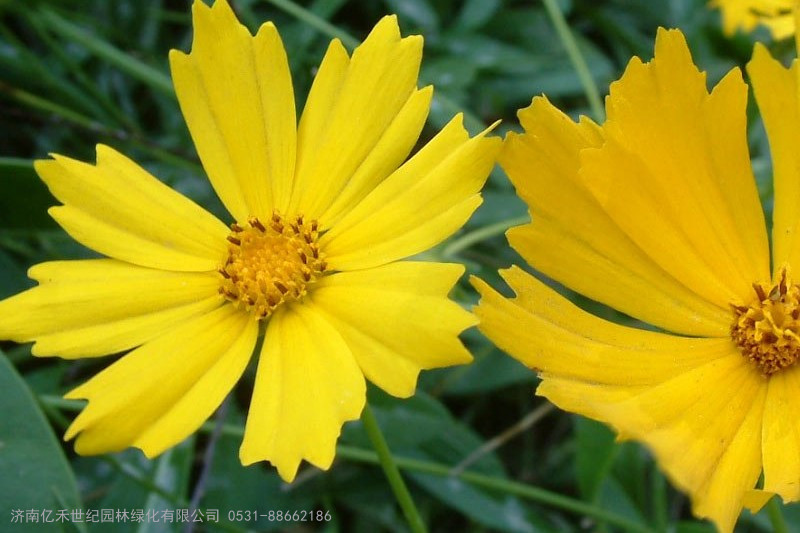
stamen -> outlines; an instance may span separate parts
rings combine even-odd
[[[766,284],[753,284],[756,300],[748,306],[732,305],[734,320],[731,330],[731,336],[746,357],[766,376],[770,375],[795,364],[800,356],[800,320],[800,286],[791,283],[788,270],[785,266],[781,271],[778,283],[771,286]]]
[[[318,224],[316,220],[306,221],[302,215],[287,218],[274,211],[267,224],[255,217],[247,218],[248,227],[237,223],[231,224],[232,234],[226,237],[229,242],[228,255],[219,271],[220,277],[219,293],[235,305],[252,312],[254,317],[259,320],[269,317],[275,309],[284,302],[303,298],[307,292],[308,285],[316,281],[327,269],[327,264],[317,245],[317,230]]]

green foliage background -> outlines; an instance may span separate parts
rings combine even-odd
[[[30,161],[54,152],[93,162],[95,143],[106,143],[132,157],[164,181],[224,218],[223,210],[204,176],[171,89],[166,51],[191,47],[189,0],[0,0],[0,298],[32,286],[24,271],[43,260],[90,257],[93,253],[72,242],[45,213],[55,202],[33,172]],[[533,394],[536,377],[472,330],[463,336],[476,358],[473,365],[424,373],[417,397],[402,402],[370,389],[370,401],[425,520],[432,531],[560,532],[565,531],[714,531],[710,524],[692,519],[686,498],[672,489],[642,447],[618,443],[604,426],[554,410]],[[108,364],[108,359],[69,362],[31,357],[29,346],[5,342],[0,350],[0,531],[183,531],[185,524],[11,524],[11,509],[177,509],[190,507],[194,496],[200,509],[219,509],[220,524],[195,525],[194,531],[403,531],[407,529],[359,421],[345,425],[336,462],[328,473],[307,467],[292,486],[284,485],[270,466],[241,467],[237,454],[254,372],[250,368],[216,422],[152,462],[136,450],[100,457],[79,457],[59,437],[82,404],[59,399],[61,395]],[[235,10],[252,31],[266,19],[276,22],[288,51],[299,109],[330,37],[339,34],[351,49],[383,14],[397,12],[403,32],[425,35],[422,83],[435,83],[437,98],[422,140],[426,140],[458,110],[467,111],[470,130],[503,118],[499,133],[516,128],[515,110],[528,104],[532,96],[543,93],[573,117],[589,111],[581,85],[540,1],[504,0],[314,0],[234,0]],[[721,33],[718,13],[708,10],[703,0],[565,0],[560,3],[602,94],[634,54],[649,60],[657,26],[678,27],[685,32],[696,60],[714,82],[749,59],[754,40],[771,41],[766,32],[728,38]],[[485,202],[462,232],[425,255],[431,259],[465,262],[469,271],[501,287],[496,270],[521,261],[506,243],[501,230],[527,213],[500,169],[496,169],[485,190]],[[763,130],[751,105],[751,149],[766,212],[771,210],[770,160]],[[329,510],[330,522],[228,521],[228,511]],[[755,517],[744,511],[736,531],[770,531],[766,510]],[[575,302],[601,316],[628,324],[632,320],[563,290]],[[789,528],[800,532],[800,507],[788,505],[781,510]],[[475,303],[475,294],[464,279],[453,296],[467,307]],[[792,42],[770,44],[774,53],[788,59],[794,55]]]

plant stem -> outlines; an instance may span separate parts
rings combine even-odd
[[[57,116],[69,122],[73,123],[90,130],[96,130],[102,126],[92,119],[34,94],[11,86],[4,82],[0,81],[0,93],[5,93],[10,97],[32,108],[42,111],[47,114]]]
[[[424,533],[426,529],[417,509],[397,467],[382,433],[369,405],[366,403],[362,416],[362,422],[377,454],[378,460],[384,471],[397,501],[401,508],[408,522],[410,529],[416,533]]]
[[[582,85],[594,119],[598,121],[604,120],[604,111],[598,88],[591,74],[586,61],[578,46],[558,5],[556,0],[543,0],[544,5],[558,35],[574,67]]]
[[[466,471],[452,475],[453,466],[417,459],[389,456],[395,467],[408,471],[464,480],[473,485],[515,495],[539,503],[596,519],[622,528],[627,531],[642,533],[654,533],[652,529],[606,509],[546,490],[506,479]],[[376,452],[358,447],[339,445],[337,449],[337,456],[351,461],[379,465],[381,460]],[[85,402],[73,400],[65,400],[57,396],[47,395],[39,395],[39,402],[70,411],[80,411],[83,407]],[[241,438],[245,432],[242,426],[231,424],[222,424],[222,434]],[[215,424],[206,421],[199,431],[214,432]],[[779,533],[786,533],[786,528],[782,530],[776,529]]]
[[[572,512],[576,514],[591,517],[620,527],[627,531],[642,533],[653,533],[653,529],[602,508],[589,504],[539,488],[500,478],[467,471],[451,476],[452,467],[445,465],[427,461],[408,458],[394,457],[397,466],[405,470],[446,477],[451,477],[465,481],[473,485],[514,495],[540,503]],[[376,464],[380,462],[375,453],[364,449],[341,445],[337,449],[337,454],[341,457],[354,461]]]
[[[788,527],[782,513],[780,504],[777,497],[773,496],[767,504],[767,513],[773,528],[773,533],[788,533]]]
[[[529,217],[526,215],[508,219],[468,232],[454,240],[446,246],[442,252],[443,258],[451,258],[463,250],[479,242],[503,233],[508,229],[513,226],[524,224],[530,221]]]

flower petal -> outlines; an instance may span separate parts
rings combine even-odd
[[[286,53],[275,26],[269,22],[262,25],[254,38],[238,21],[226,0],[217,0],[211,8],[197,0],[193,4],[194,36],[190,55],[173,49],[170,53],[170,63],[173,80],[181,108],[204,167],[215,190],[232,215],[239,221],[246,221],[250,215],[268,219],[273,209],[285,207],[291,193],[296,155],[296,117],[293,91]]]
[[[473,277],[472,282],[482,297],[481,304],[474,310],[480,321],[479,328],[499,347],[531,368],[551,374],[602,384],[626,384],[632,387],[650,386],[683,373],[708,361],[726,355],[732,345],[731,339],[688,338],[617,325],[598,318],[583,311],[529,274],[515,266],[500,273],[518,297],[507,300],[479,279]]]
[[[761,422],[766,388],[758,374],[740,354],[731,351],[728,356],[717,359],[657,386],[641,389],[624,385],[610,386],[544,375],[537,394],[544,396],[561,408],[609,423],[625,438],[633,438],[646,444],[675,484],[691,496],[696,516],[711,518],[721,531],[731,531],[745,503],[752,505],[752,499],[745,497],[754,486],[761,472]]]
[[[608,101],[608,120],[604,126],[606,141],[602,148],[583,151],[581,178],[615,223],[653,260],[691,290],[721,308],[732,302],[747,303],[752,299],[752,282],[770,280],[768,247],[763,215],[749,161],[746,134],[746,113],[747,91],[738,69],[732,70],[708,95],[704,76],[694,65],[683,35],[677,30],[659,30],[654,60],[647,65],[635,58],[630,62],[622,78],[613,84]]]
[[[753,489],[745,492],[742,503],[744,507],[754,514],[758,513],[775,494],[775,493],[757,489]]]
[[[537,280],[517,269],[503,273],[518,296],[508,301],[479,280],[475,283],[483,298],[476,312],[481,321],[480,328],[499,346],[524,363],[540,372],[542,382],[537,391],[561,408],[608,423],[618,431],[621,438],[638,440],[646,444],[675,483],[692,496],[695,513],[712,519],[722,531],[730,531],[745,501],[745,494],[754,487],[761,470],[760,431],[766,386],[765,379],[747,361],[729,339],[693,339],[634,329],[609,323],[582,311]]]
[[[341,210],[356,201],[398,166],[406,157],[416,141],[428,112],[431,92],[415,93],[422,52],[422,36],[401,38],[396,16],[386,16],[380,20],[362,44],[356,48],[351,59],[347,61],[345,52],[336,40],[331,45],[312,88],[300,126],[297,174],[290,211],[319,219],[324,229]],[[347,195],[335,206],[331,206],[340,194]]]
[[[470,139],[462,124],[462,118],[459,114],[435,137],[413,157],[379,185],[322,237],[320,243],[332,268],[338,270],[350,270],[368,268],[388,263],[423,251],[440,242],[461,227],[481,202],[479,192],[488,175],[501,144],[500,139],[484,137],[491,128]]]
[[[358,419],[365,403],[366,391],[364,379],[349,349],[337,331],[318,313],[302,304],[281,308],[270,318],[257,371],[256,381],[240,453],[241,462],[246,465],[266,459],[276,466],[281,477],[288,482],[294,479],[301,460],[306,460],[323,470],[329,468],[335,455],[335,444],[345,421]]]
[[[333,225],[341,216],[352,208],[381,182],[403,163],[418,139],[427,118],[434,87],[430,86],[413,92],[376,144],[344,186],[333,202],[320,217],[322,228]]]
[[[725,34],[732,35],[739,29],[749,32],[754,30],[758,25],[762,25],[770,29],[774,39],[781,39],[791,36],[795,31],[795,20],[792,12],[795,5],[794,0],[712,0],[711,4],[721,9],[723,26]]]
[[[785,502],[800,500],[800,429],[797,424],[800,419],[800,402],[797,397],[800,389],[800,367],[794,366],[770,376],[764,412],[763,433],[764,490],[779,494]]]
[[[367,379],[394,396],[407,397],[413,395],[420,370],[471,362],[472,357],[458,339],[458,334],[476,323],[475,317],[447,298],[447,294],[464,271],[463,265],[420,262],[397,262],[367,270],[339,273],[326,277],[316,284],[311,295],[311,302],[341,334]]]
[[[218,307],[222,301],[217,292],[218,282],[216,274],[172,272],[145,268],[107,259],[47,262],[32,267],[29,272],[30,277],[40,282],[38,286],[0,302],[0,337],[21,342],[35,341],[33,353],[40,356],[53,355],[69,358],[106,355],[135,347],[161,334],[179,323]]]
[[[206,271],[216,269],[226,251],[225,240],[228,230],[221,222],[196,204],[159,181],[135,163],[110,147],[97,145],[97,165],[80,162],[60,155],[53,155],[54,160],[37,160],[34,165],[37,172],[55,197],[65,205],[51,208],[50,213],[68,233],[80,243],[108,256],[142,266],[180,271]]]
[[[67,394],[66,399],[86,398],[90,402],[68,429],[65,436],[66,441],[78,435],[74,448],[81,454],[96,454],[117,451],[132,446],[140,448],[151,458],[178,443],[198,428],[213,412],[232,388],[246,367],[256,341],[258,325],[249,314],[238,311],[233,306],[225,305],[199,318],[189,321],[126,355],[90,380]]]
[[[760,112],[767,132],[772,156],[774,182],[773,241],[773,268],[776,275],[784,265],[800,265],[800,240],[798,236],[800,217],[800,158],[797,148],[800,144],[800,102],[798,98],[798,69],[795,61],[789,70],[772,57],[764,46],[757,42],[753,56],[747,66]]]
[[[574,290],[635,317],[668,330],[692,335],[727,336],[732,317],[728,307],[723,308],[706,301],[667,273],[651,259],[614,223],[579,179],[580,153],[583,149],[602,146],[602,131],[587,118],[576,124],[543,97],[536,97],[529,107],[518,112],[525,131],[524,135],[508,134],[499,162],[516,187],[517,193],[529,206],[533,223],[514,228],[507,233],[510,244],[536,269]]]

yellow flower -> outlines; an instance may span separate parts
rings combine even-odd
[[[717,7],[721,10],[724,32],[731,35],[740,29],[748,32],[754,30],[757,26],[762,25],[768,28],[774,38],[781,39],[793,35],[795,31],[795,21],[792,12],[797,0],[711,0],[711,7]]]
[[[224,0],[210,8],[196,0],[193,7],[194,38],[190,55],[172,50],[169,61],[180,105],[208,177],[235,222],[229,227],[110,147],[98,146],[96,166],[58,155],[34,165],[60,203],[49,212],[72,237],[108,259],[50,262],[34,266],[29,273],[40,285],[0,303],[0,337],[22,342],[35,341],[34,355],[79,358],[134,350],[65,396],[90,401],[65,434],[82,454],[108,453],[135,445],[151,458],[186,438],[210,416],[241,376],[253,352],[261,328],[265,330],[240,458],[246,464],[269,459],[285,480],[293,480],[302,458],[321,468],[329,468],[343,421],[358,419],[365,402],[365,377],[393,396],[412,396],[419,370],[467,362],[471,357],[458,339],[459,332],[474,324],[474,318],[446,296],[463,271],[462,265],[397,261],[430,248],[460,228],[481,201],[479,192],[499,150],[501,140],[467,135],[458,116],[404,164],[427,118],[433,88],[416,89],[423,43],[420,36],[401,38],[395,16],[384,17],[350,58],[338,39],[329,44],[297,126],[292,85],[285,52],[275,26],[266,22],[253,38]]]
[[[731,531],[743,506],[758,509],[774,492],[788,502],[800,499],[800,285],[800,151],[800,108],[797,64],[787,70],[759,44],[747,68],[768,133],[774,161],[775,196],[772,241],[772,272],[766,227],[749,159],[746,132],[747,87],[738,68],[731,70],[709,94],[704,74],[695,67],[682,33],[659,29],[653,62],[645,63],[634,57],[606,100],[608,119],[601,127],[584,117],[576,124],[542,97],[518,114],[526,133],[507,137],[499,161],[530,208],[533,223],[508,231],[509,242],[538,271],[578,292],[665,331],[652,331],[613,324],[585,312],[516,266],[501,273],[517,296],[506,300],[481,280],[473,280],[483,297],[476,311],[484,331],[497,345],[539,373],[542,380],[537,392],[563,409],[611,424],[621,437],[645,443],[674,483],[691,496],[695,515],[711,518],[721,531]],[[753,490],[763,470],[763,490]]]

